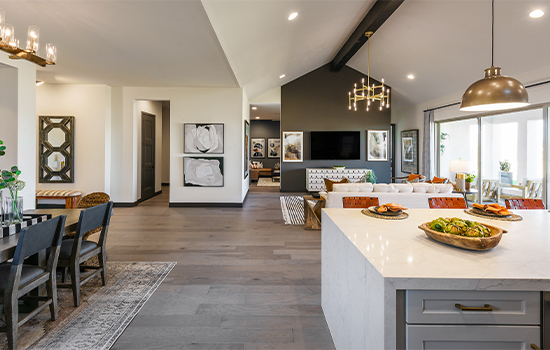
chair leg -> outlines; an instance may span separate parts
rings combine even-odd
[[[18,304],[17,299],[12,300],[10,295],[5,295],[4,302],[4,308],[6,328],[8,345],[8,349],[13,350],[17,350],[17,341],[18,319]]]
[[[58,315],[57,312],[57,289],[55,269],[52,273],[51,271],[50,279],[47,281],[46,286],[48,297],[51,298],[52,302],[49,306],[50,310],[51,318],[52,321],[56,320]]]
[[[103,249],[98,255],[99,265],[101,268],[101,276],[103,285],[104,287],[107,283],[107,279],[106,262],[106,253]]]
[[[76,261],[71,261],[70,267],[69,267],[71,278],[71,282],[73,294],[74,307],[78,307],[80,303],[80,269],[79,265],[78,260],[74,260]]]
[[[67,268],[65,267],[63,267],[62,270],[62,283],[66,283],[67,272]]]

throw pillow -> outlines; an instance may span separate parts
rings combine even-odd
[[[437,184],[442,184],[447,182],[447,178],[441,178],[434,176],[433,180],[432,178],[432,183]]]
[[[348,182],[353,183],[367,183],[367,176],[365,173],[361,178],[356,181],[353,181],[348,179],[347,178]]]
[[[349,181],[347,178],[343,178],[341,181],[334,181],[324,178],[325,185],[327,192],[332,192],[333,190],[333,184],[338,183],[349,183]]]
[[[420,174],[415,174],[411,173],[407,179],[407,181],[412,182],[419,182],[419,180],[421,176]]]

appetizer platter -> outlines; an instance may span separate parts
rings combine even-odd
[[[441,217],[430,222],[424,223],[418,227],[425,232],[427,236],[439,242],[458,247],[471,250],[487,250],[496,247],[499,243],[505,231],[497,227],[455,217],[453,218],[443,218]]]
[[[473,207],[473,211],[479,214],[489,216],[508,217],[513,214],[505,207],[501,206],[497,203],[489,204],[484,205],[484,204],[473,203],[472,205]]]
[[[407,210],[407,208],[399,204],[395,203],[386,203],[388,204],[383,204],[379,206],[374,206],[367,208],[372,212],[380,215],[393,216],[398,216],[402,214],[403,210]]]

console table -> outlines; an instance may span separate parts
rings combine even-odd
[[[371,170],[371,169],[348,168],[341,170],[340,169],[336,170],[331,168],[306,168],[306,189],[310,192],[326,191],[324,180],[325,178],[334,181],[341,181],[344,177],[351,181],[358,181],[363,176]]]

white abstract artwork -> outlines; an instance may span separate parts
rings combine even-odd
[[[184,186],[216,187],[224,187],[223,168],[223,157],[210,157],[206,158],[192,157],[184,157]]]
[[[184,124],[184,153],[220,154],[224,154],[224,124]]]

